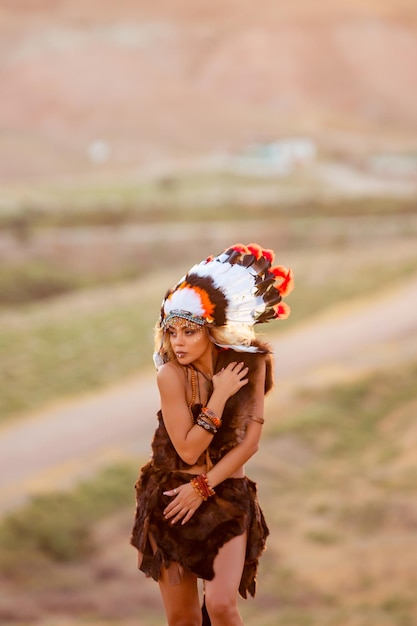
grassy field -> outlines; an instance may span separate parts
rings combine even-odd
[[[3,386],[1,396],[1,414],[3,421],[23,412],[32,411],[47,403],[67,396],[74,395],[112,383],[130,375],[152,359],[152,331],[161,296],[153,283],[143,283],[87,294],[79,294],[74,298],[64,299],[45,306],[33,306],[17,313],[4,315],[0,332],[1,360],[0,370],[3,378]]]
[[[46,185],[40,183],[27,186],[11,186],[2,188],[2,201],[0,207],[0,229],[6,229],[24,237],[29,235],[35,229],[45,227],[97,226],[178,221],[183,222],[251,219],[255,209],[258,219],[269,219],[272,214],[276,216],[321,216],[374,214],[379,215],[415,213],[415,199],[406,196],[390,197],[385,195],[368,198],[339,196],[326,197],[323,187],[303,171],[284,177],[265,177],[206,171],[208,172],[181,173],[142,180],[87,183]]]
[[[130,375],[143,367],[150,366],[153,347],[152,331],[165,287],[161,276],[154,275],[151,280],[144,280],[88,294],[80,294],[44,305],[33,305],[13,314],[1,315],[0,340],[1,351],[0,370],[2,385],[0,407],[0,415],[3,422],[13,417],[63,397],[73,395],[110,384]],[[293,310],[292,318],[285,322],[287,326],[305,320],[332,305],[377,291],[417,270],[417,251],[416,256],[386,267],[384,272],[373,262],[349,267],[339,258],[341,270],[337,277],[324,276],[317,265],[324,260],[321,256],[304,268],[302,258],[297,263],[297,288],[288,300]],[[172,274],[172,282],[176,281],[180,273]]]
[[[415,529],[417,521],[415,498],[417,490],[417,465],[411,451],[415,441],[415,420],[417,401],[415,385],[417,362],[395,370],[388,369],[347,384],[301,392],[286,411],[279,425],[271,419],[261,458],[256,460],[255,471],[273,530],[269,553],[260,594],[273,608],[262,624],[304,624],[314,626],[325,624],[411,626],[417,620],[417,603],[413,594],[416,578],[412,555],[416,549]]]
[[[415,389],[416,363],[328,387],[300,390],[283,405],[281,397],[271,397],[261,453],[251,462],[250,473],[259,484],[261,500],[271,529],[270,543],[262,561],[257,600],[241,603],[246,626],[414,626],[417,620],[415,552],[417,469],[415,459],[417,397]],[[27,279],[37,234],[58,227],[60,232],[81,225],[76,211],[65,224],[48,217],[20,231],[27,255],[19,286],[25,297],[3,302],[0,312],[0,414],[3,424],[61,399],[107,386],[152,365],[152,330],[164,291],[197,259],[234,241],[256,239],[280,252],[277,260],[293,267],[297,287],[288,299],[293,311],[286,324],[262,328],[268,334],[306,322],[313,317],[390,290],[416,273],[415,218],[409,204],[397,213],[392,203],[388,208],[369,206],[365,216],[352,206],[339,214],[308,210],[291,217],[263,212],[243,211],[239,222],[200,223],[200,213],[193,222],[183,222],[184,239],[169,243],[174,226],[148,230],[153,238],[143,243],[144,260],[155,249],[160,256],[126,281],[124,260],[116,268],[111,284],[108,274],[79,273],[79,249],[73,248],[67,266],[52,261],[34,268],[34,278]],[[164,622],[157,586],[135,572],[134,553],[128,542],[133,513],[133,485],[137,468],[128,465],[110,468],[72,491],[39,497],[4,519],[0,526],[0,582],[5,591],[0,600],[0,621],[8,626],[25,626],[29,623],[56,626],[161,626]],[[0,272],[0,283],[16,290],[16,273],[8,267]],[[58,290],[40,298],[34,286],[56,284]],[[114,230],[115,249],[125,249],[126,239]],[[85,206],[86,225],[95,227],[90,206]],[[3,224],[8,234],[17,226]],[[100,268],[106,256],[98,258]]]
[[[221,230],[209,242],[205,241],[205,230],[201,231],[201,241],[190,238],[190,246],[158,245],[157,240],[148,244],[150,249],[158,250],[157,261],[154,266],[139,266],[145,277],[128,280],[115,279],[101,286],[87,287],[88,275],[83,278],[84,284],[71,285],[72,293],[40,300],[31,298],[30,280],[21,303],[0,307],[0,422],[4,422],[60,399],[115,383],[137,372],[140,368],[150,366],[153,347],[152,330],[157,317],[161,300],[168,286],[174,284],[195,259],[222,248],[229,242],[243,239],[242,235],[258,238],[278,251],[277,260],[291,266],[295,274],[296,288],[288,300],[293,312],[284,327],[304,321],[337,303],[346,302],[389,288],[417,271],[417,252],[415,248],[414,225],[406,215],[384,221],[370,216],[366,218],[342,217],[335,219],[316,217],[276,222],[272,233],[270,220],[251,221],[233,225],[230,236]],[[32,267],[38,285],[46,285],[51,278],[58,284],[71,284],[71,273],[50,261],[46,274],[39,276]],[[24,290],[26,285],[21,279],[17,288],[15,278],[8,283],[14,288]],[[0,281],[8,273],[4,266],[0,272]],[[74,250],[74,264],[78,260]]]
[[[417,619],[415,555],[417,514],[417,466],[414,453],[416,401],[415,385],[417,361],[396,370],[383,370],[348,383],[321,389],[300,391],[284,409],[272,402],[269,406],[261,453],[251,462],[250,473],[259,485],[260,497],[271,531],[268,549],[262,558],[257,599],[241,603],[246,626],[413,626]],[[3,556],[0,577],[8,592],[0,604],[2,623],[24,625],[19,616],[31,615],[34,623],[39,616],[48,624],[58,608],[68,625],[86,622],[101,626],[162,625],[163,615],[156,585],[134,572],[134,555],[127,542],[132,518],[132,485],[136,471],[129,466],[111,468],[71,493],[40,497],[4,520],[0,527],[0,544]]]

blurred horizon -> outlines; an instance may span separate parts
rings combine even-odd
[[[259,590],[255,601],[241,603],[246,626],[415,626],[417,617],[415,553],[417,517],[417,398],[415,384],[417,368],[417,14],[414,0],[266,0],[260,4],[246,0],[119,0],[3,0],[0,4],[0,460],[0,586],[0,623],[16,626],[161,626],[163,613],[157,585],[137,574],[134,550],[129,545],[136,472],[148,454],[158,403],[152,367],[153,329],[163,295],[191,265],[239,241],[275,249],[276,263],[292,267],[296,288],[287,300],[292,309],[289,319],[258,330],[274,345],[277,385],[267,399],[265,427],[260,451],[247,465],[257,485],[272,534],[259,571]]]
[[[136,179],[183,170],[205,169],[221,157],[245,153],[248,148],[293,137],[310,138],[321,154],[367,167],[370,156],[389,153],[414,157],[417,126],[417,57],[416,18],[414,2],[389,0],[313,2],[264,2],[261,11],[254,2],[211,2],[209,6],[192,0],[144,2],[124,0],[116,5],[109,0],[93,1],[13,0],[0,6],[0,75],[3,88],[0,104],[0,184],[68,181]],[[400,163],[391,174],[405,175]]]

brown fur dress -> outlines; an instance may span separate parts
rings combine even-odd
[[[248,593],[255,595],[258,564],[269,532],[257,498],[256,484],[247,477],[226,479],[216,486],[216,495],[201,504],[187,524],[168,524],[162,514],[170,499],[163,492],[190,481],[190,474],[183,471],[187,466],[177,453],[167,434],[160,410],[157,427],[152,444],[152,459],[142,468],[135,486],[137,506],[131,542],[139,551],[139,568],[149,577],[159,580],[162,565],[172,571],[174,563],[177,568],[172,577],[172,583],[179,582],[182,569],[192,572],[202,579],[212,580],[214,576],[213,563],[220,548],[232,538],[247,532],[248,538],[244,568],[239,589],[240,596],[246,598]],[[270,353],[241,353],[230,349],[219,351],[216,366],[216,372],[232,361],[244,361],[249,368],[249,382],[227,401],[222,417],[222,425],[209,446],[210,458],[214,464],[243,439],[247,423],[253,415],[253,402],[255,385],[261,363],[266,362],[265,394],[273,385]],[[192,411],[198,414],[200,408],[197,404]],[[267,345],[255,343],[267,351]]]

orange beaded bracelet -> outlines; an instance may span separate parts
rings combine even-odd
[[[195,476],[190,482],[194,489],[203,500],[205,501],[210,497],[215,495],[215,491],[210,485],[206,474],[201,474]]]
[[[220,428],[220,427],[222,423],[220,419],[217,416],[214,411],[213,411],[208,407],[202,407],[201,412],[204,415],[213,423],[216,428]]]

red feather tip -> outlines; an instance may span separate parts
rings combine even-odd
[[[285,278],[288,272],[287,268],[283,266],[274,266],[276,267],[271,267],[270,270],[273,275],[278,278]]]
[[[262,255],[262,251],[263,253],[261,246],[255,243],[252,243],[247,245],[247,247],[251,254],[252,254],[255,256],[258,261]]]
[[[290,309],[289,305],[283,302],[280,302],[280,303],[276,305],[273,307],[276,314],[275,317],[281,319],[287,319],[290,314],[291,309]]]
[[[289,294],[292,290],[294,286],[294,282],[293,277],[291,270],[286,268],[283,266],[277,266],[270,269],[276,278],[282,278],[283,280],[275,286],[283,297]]]
[[[241,243],[238,243],[231,246],[228,249],[234,250],[241,253],[242,254],[246,254],[248,253],[248,249],[245,245]]]
[[[273,250],[269,249],[263,249],[262,252],[263,257],[267,259],[271,265],[273,263],[275,258],[275,254]]]

